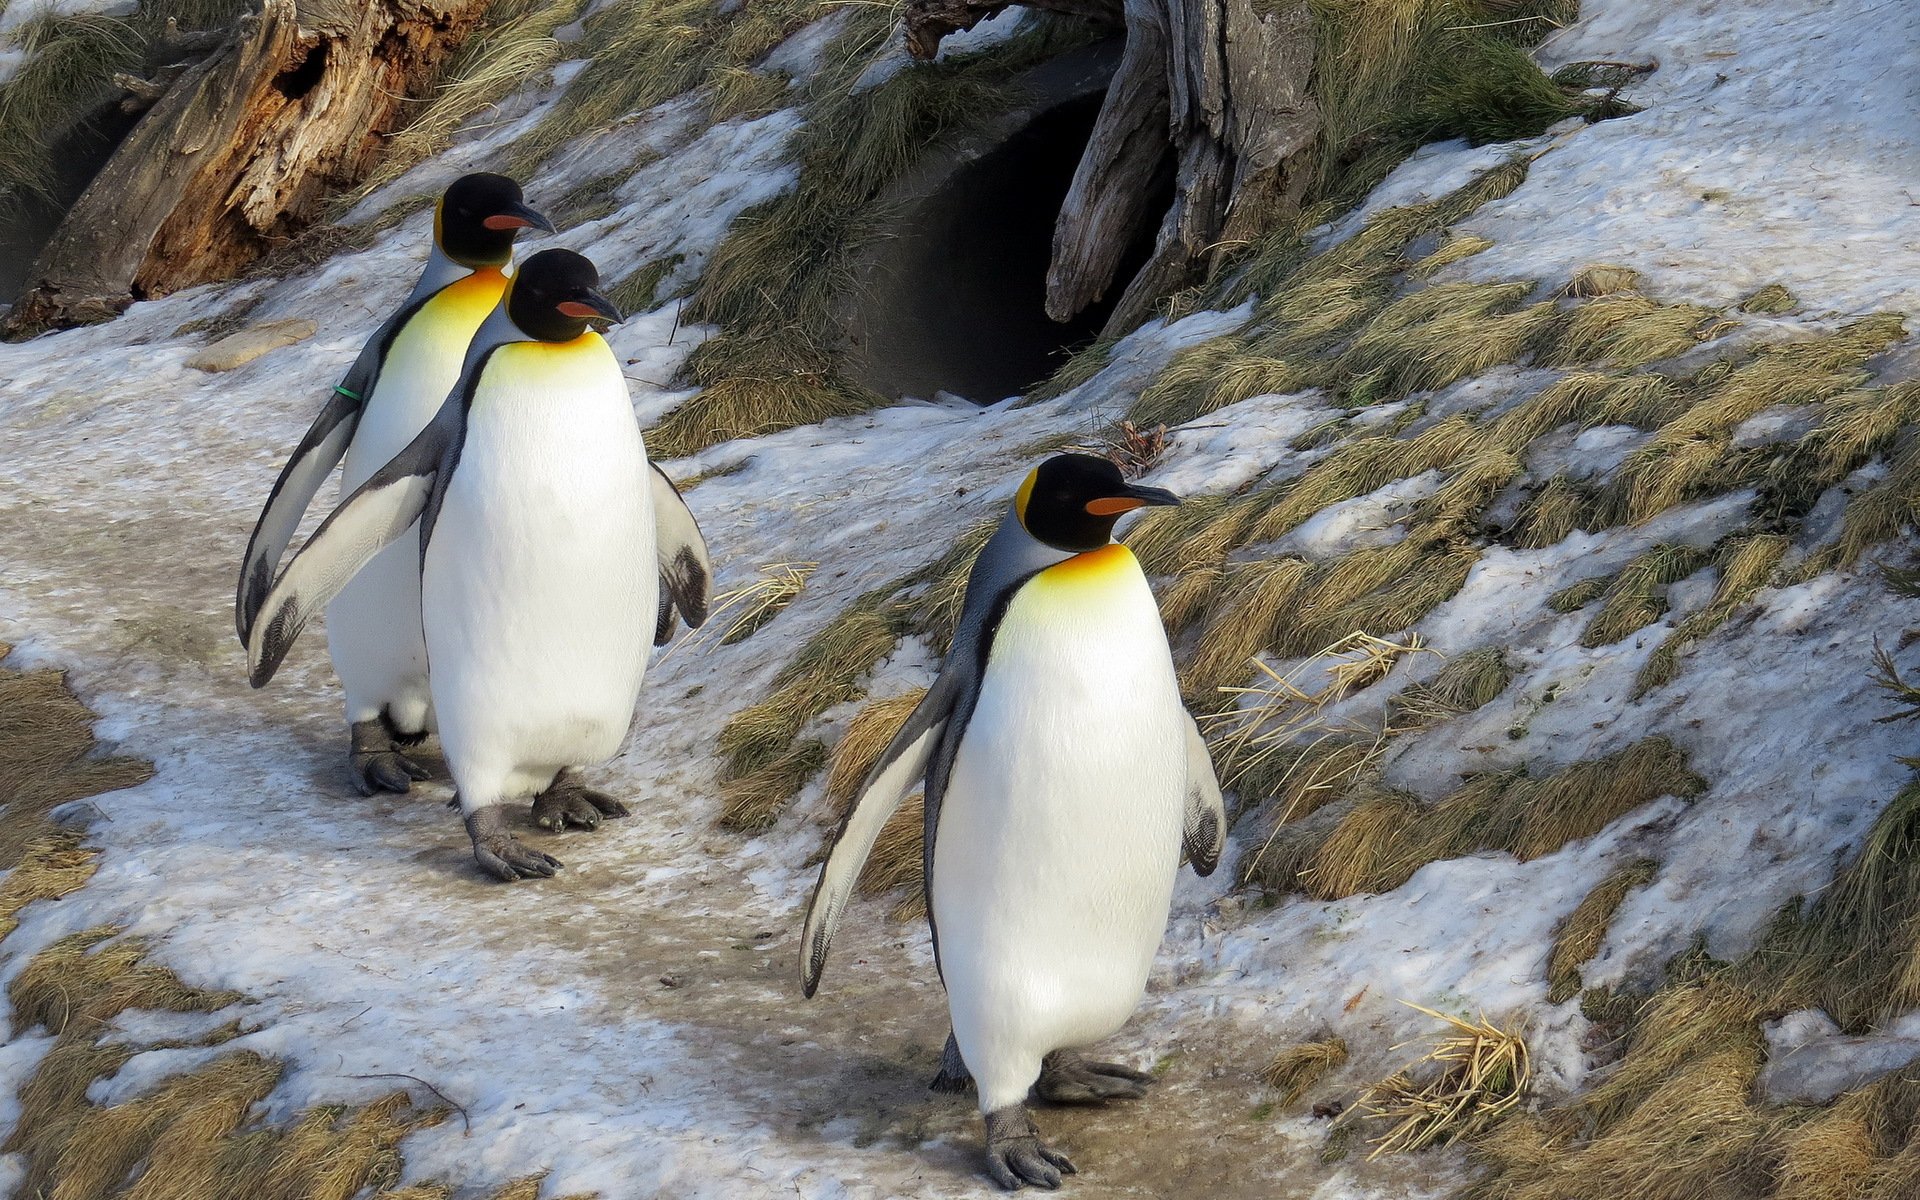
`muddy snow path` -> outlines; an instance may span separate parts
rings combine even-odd
[[[688,492],[715,552],[721,590],[754,578],[761,564],[802,559],[822,564],[798,603],[737,646],[677,647],[656,661],[628,744],[592,781],[630,800],[635,815],[590,834],[521,833],[568,864],[557,880],[506,887],[479,876],[443,779],[404,797],[359,798],[346,783],[337,690],[316,629],[266,691],[249,691],[230,613],[235,562],[281,457],[352,350],[352,331],[274,352],[224,376],[183,367],[199,340],[171,332],[219,302],[205,293],[142,305],[117,324],[0,350],[13,385],[0,400],[0,633],[27,663],[67,666],[114,751],[153,759],[154,781],[91,801],[89,840],[105,849],[95,881],[63,904],[38,906],[1,950],[8,979],[38,950],[72,931],[109,923],[152,941],[156,957],[194,984],[246,993],[244,1045],[140,1054],[95,1100],[120,1101],[214,1053],[245,1047],[289,1061],[271,1117],[316,1103],[367,1100],[414,1076],[465,1108],[465,1118],[413,1136],[403,1147],[410,1175],[483,1185],[550,1168],[549,1192],[597,1190],[603,1195],[957,1195],[977,1192],[978,1120],[969,1103],[925,1091],[946,1029],[924,928],[887,923],[881,901],[855,907],[818,1000],[802,1002],[794,978],[798,921],[825,826],[817,782],[773,831],[751,840],[719,832],[713,735],[732,712],[757,701],[795,648],[856,596],[933,558],[968,525],[1004,504],[1039,439],[1092,419],[1070,399],[1015,412],[919,404],[716,450],[670,469],[678,477],[746,462]],[[1043,1122],[1085,1166],[1082,1194],[1308,1194],[1331,1173],[1316,1158],[1323,1125],[1245,1119],[1258,1098],[1243,1032],[1211,1031],[1180,982],[1192,972],[1219,879],[1183,884],[1180,920],[1141,1015],[1111,1051],[1166,1074],[1148,1102],[1101,1112],[1050,1111]],[[661,378],[689,342],[667,312],[633,322],[615,341],[635,373]],[[1214,314],[1138,337],[1109,370],[1113,386],[1234,320]],[[875,674],[879,694],[927,681],[929,656],[910,644]],[[637,382],[640,411],[672,400]],[[13,1055],[10,1091],[35,1065]],[[823,718],[834,736],[853,706]]]

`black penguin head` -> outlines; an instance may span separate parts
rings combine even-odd
[[[518,183],[498,174],[478,173],[461,177],[447,188],[436,208],[435,237],[441,251],[458,264],[471,268],[504,266],[511,259],[514,240],[519,230],[531,227],[551,233],[555,228],[546,216],[525,204]]]
[[[1078,553],[1097,549],[1111,541],[1113,527],[1121,514],[1143,506],[1179,504],[1179,498],[1164,489],[1129,484],[1110,460],[1089,455],[1068,453],[1051,457],[1030,473],[1015,497],[1015,511],[1028,533],[1049,546]]]
[[[527,259],[511,280],[505,301],[507,314],[515,326],[535,340],[564,343],[580,336],[587,330],[589,320],[598,319],[618,324],[623,318],[618,308],[598,291],[598,271],[589,259],[572,251],[558,248],[542,251]]]

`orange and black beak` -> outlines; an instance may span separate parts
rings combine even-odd
[[[516,201],[507,205],[500,211],[484,218],[481,223],[485,228],[495,231],[503,231],[532,228],[549,233],[557,232],[555,227],[545,215],[522,202]]]
[[[1126,485],[1119,494],[1092,499],[1085,504],[1085,511],[1090,515],[1098,517],[1116,516],[1143,506],[1172,506],[1181,503],[1180,498],[1171,492],[1163,489],[1138,485]]]
[[[604,320],[613,324],[619,324],[624,320],[624,316],[613,302],[596,290],[584,288],[573,297],[556,305],[557,310],[567,317]]]

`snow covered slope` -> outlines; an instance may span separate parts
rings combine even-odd
[[[290,1063],[268,1116],[375,1097],[412,1075],[461,1104],[468,1116],[404,1142],[408,1177],[478,1188],[546,1169],[545,1196],[945,1196],[977,1193],[978,1124],[968,1104],[925,1094],[946,1025],[924,932],[856,905],[818,999],[801,1002],[793,977],[799,919],[828,812],[819,779],[767,833],[745,838],[717,830],[715,732],[762,697],[793,651],[860,595],[910,573],[1006,500],[1046,438],[1091,432],[1119,416],[1178,351],[1241,328],[1252,310],[1206,311],[1128,337],[1091,382],[1031,407],[915,403],[717,447],[671,465],[704,528],[725,590],[779,561],[821,564],[795,604],[745,642],[671,650],[656,665],[627,748],[593,783],[632,800],[631,820],[540,842],[568,864],[558,880],[505,888],[477,876],[442,782],[397,799],[352,797],[341,775],[338,694],[315,636],[265,692],[248,691],[228,607],[245,536],[289,445],[424,257],[429,218],[416,213],[361,250],[292,279],[207,288],[136,306],[117,322],[0,348],[0,634],[22,663],[66,666],[115,750],[155,761],[153,782],[95,799],[102,869],[80,894],[34,908],[0,946],[0,981],[67,933],[120,924],[190,983],[247,994],[241,1047]],[[1184,875],[1148,1002],[1111,1052],[1166,1074],[1142,1105],[1039,1118],[1083,1167],[1079,1194],[1410,1197],[1445,1194],[1465,1177],[1459,1153],[1321,1162],[1324,1122],[1264,1114],[1256,1069],[1281,1045],[1335,1031],[1352,1046],[1354,1083],[1384,1077],[1435,1027],[1401,1000],[1525,1026],[1548,1099],[1586,1082],[1588,1024],[1575,1002],[1548,1005],[1545,960],[1557,923],[1614,869],[1645,856],[1662,864],[1649,885],[1629,893],[1584,983],[1647,983],[1700,933],[1718,955],[1742,953],[1790,896],[1820,892],[1906,778],[1912,739],[1872,683],[1875,634],[1896,646],[1920,605],[1891,592],[1867,562],[1768,587],[1680,659],[1673,680],[1635,699],[1637,676],[1675,626],[1713,600],[1715,567],[1673,585],[1668,611],[1620,642],[1583,646],[1589,612],[1556,612],[1548,598],[1665,544],[1707,547],[1749,525],[1756,493],[1739,489],[1535,550],[1488,547],[1458,590],[1413,627],[1438,652],[1503,647],[1515,677],[1492,703],[1390,745],[1383,781],[1432,801],[1472,771],[1561,768],[1661,734],[1680,747],[1706,791],[1660,798],[1531,862],[1492,852],[1431,862],[1390,892],[1261,904],[1233,888],[1234,861],[1205,882]],[[1660,302],[1723,306],[1777,281],[1801,301],[1791,316],[1728,313],[1735,345],[1787,340],[1878,311],[1920,312],[1920,147],[1919,8],[1891,2],[1839,11],[1811,0],[1587,0],[1580,23],[1547,42],[1543,60],[1657,60],[1630,119],[1558,129],[1520,148],[1534,158],[1525,184],[1460,223],[1493,246],[1444,270],[1438,281],[1535,280],[1550,292],[1596,261],[1636,267]],[[793,110],[705,129],[701,106],[675,100],[561,153],[527,190],[536,205],[629,160],[652,159],[616,191],[617,211],[556,238],[597,258],[609,279],[674,253],[690,279],[740,211],[792,184]],[[1296,440],[1338,413],[1314,391],[1248,398],[1177,430],[1149,482],[1197,495],[1298,475],[1326,452]],[[646,424],[686,399],[668,381],[700,337],[671,303],[613,332]],[[248,301],[250,322],[307,316],[321,333],[222,375],[185,367],[204,339],[181,328]],[[1319,559],[1390,540],[1433,482],[1414,480],[1331,510],[1284,546]],[[1448,193],[1516,148],[1426,149],[1321,242],[1331,246],[1383,211]],[[551,102],[552,89],[519,96],[497,121],[368,201],[358,218],[488,161]],[[1537,394],[1557,373],[1504,367],[1425,399],[1424,420],[1459,411],[1488,419]],[[1611,469],[1640,436],[1618,425],[1531,446],[1521,490],[1558,473]],[[137,1094],[207,1051],[151,1050],[97,1089],[102,1103]],[[1327,717],[1377,723],[1389,695],[1439,666],[1418,654]],[[873,672],[875,698],[927,683],[937,662],[911,638]],[[1838,534],[1839,489],[1794,532],[1790,558],[1813,557]],[[46,1045],[20,1029],[0,1061],[0,1093],[17,1093]],[[1883,383],[1915,373],[1911,340],[1874,359]],[[1258,853],[1267,830],[1254,819],[1236,829],[1232,858]],[[846,704],[809,730],[833,743],[857,706]],[[821,39],[800,34],[785,69],[804,73]],[[1741,435],[1763,440],[1794,414],[1769,410]],[[1364,419],[1413,415],[1410,398]]]

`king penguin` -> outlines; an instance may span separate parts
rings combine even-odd
[[[626,815],[624,805],[582,784],[577,768],[612,758],[632,722],[651,648],[671,636],[676,612],[692,627],[705,620],[711,570],[698,525],[669,479],[650,463],[618,360],[589,320],[620,321],[618,309],[600,293],[594,264],[572,251],[553,249],[529,257],[474,338],[457,382],[430,424],[328,517],[267,593],[248,641],[252,684],[267,683],[308,619],[418,521],[414,558],[438,732],[478,864],[503,880],[551,876],[562,863],[513,837],[506,805],[533,796],[533,820],[544,827],[596,827],[601,817]]]
[[[520,187],[508,177],[482,173],[458,178],[436,204],[433,248],[419,279],[404,303],[374,332],[287,462],[255,526],[242,568],[236,595],[236,629],[245,645],[281,557],[319,486],[344,454],[340,496],[347,497],[411,442],[433,416],[459,374],[470,340],[504,293],[516,235],[527,227],[553,232],[551,221],[524,202]],[[431,721],[416,555],[403,549],[384,555],[357,576],[329,609],[327,629],[331,657],[345,693],[351,779],[362,793],[403,792],[429,772],[402,751],[427,735]]]
[[[1147,581],[1131,551],[1111,539],[1117,518],[1134,508],[1178,503],[1169,491],[1129,484],[1106,459],[1063,453],[1033,469],[971,571],[956,635],[939,677],[873,768],[826,856],[806,918],[800,972],[807,997],[816,990],[835,926],[875,839],[904,796],[925,780],[924,883],[936,961],[947,992],[952,1032],[936,1089],[958,1090],[971,1075],[985,1119],[989,1173],[1005,1188],[1056,1187],[1075,1166],[1043,1142],[1025,1107],[1030,1091],[1047,1100],[1084,1103],[1141,1096],[1150,1077],[1117,1064],[1091,1062],[1076,1051],[1118,1031],[1138,1004],[1165,928],[1181,853],[1204,876],[1218,863],[1226,827],[1219,786],[1205,744],[1179,696],[1168,640]]]

